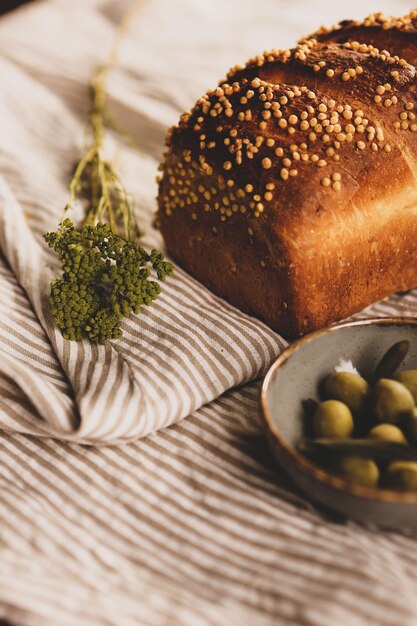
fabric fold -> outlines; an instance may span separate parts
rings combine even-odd
[[[165,284],[161,297],[152,307],[144,308],[140,315],[128,318],[123,326],[124,335],[121,340],[101,345],[91,345],[88,341],[72,342],[63,339],[50,314],[48,302],[49,286],[54,274],[50,266],[50,258],[32,234],[21,208],[7,183],[0,179],[0,247],[14,276],[27,298],[27,308],[33,309],[39,328],[28,327],[19,329],[20,334],[32,347],[32,356],[37,360],[36,330],[45,332],[57,368],[61,369],[68,384],[69,394],[57,388],[46,372],[36,371],[22,359],[3,356],[0,373],[14,381],[23,397],[35,408],[33,428],[24,423],[16,423],[16,431],[91,443],[118,443],[141,437],[175,422],[217,397],[230,388],[257,377],[269,364],[285,343],[261,323],[246,316],[212,295],[177,268],[176,277]],[[4,405],[0,410],[0,427],[3,413],[8,409]]]

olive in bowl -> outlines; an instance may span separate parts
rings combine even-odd
[[[417,489],[404,487],[405,468],[388,470],[390,463],[417,463],[414,446],[417,441],[417,412],[413,411],[407,394],[385,413],[386,398],[378,399],[378,411],[373,410],[371,416],[367,410],[373,390],[378,381],[374,378],[377,366],[392,345],[401,342],[409,343],[406,370],[417,370],[417,320],[409,318],[380,318],[346,322],[316,332],[302,338],[287,348],[277,359],[265,376],[261,392],[261,405],[267,438],[278,464],[310,500],[356,520],[391,528],[417,527]],[[333,393],[326,391],[326,380],[341,360],[352,363],[369,388],[363,382],[363,399],[347,406],[355,423],[351,436],[333,438],[312,429],[306,434],[306,417],[302,400],[311,399],[309,422],[314,427],[314,414],[320,404],[332,399],[342,403],[344,397],[329,398]],[[315,456],[300,449],[300,441],[308,439],[319,444],[324,439],[326,445],[331,444],[336,451],[324,464],[320,462],[321,451]],[[364,436],[368,447],[360,451],[342,446]],[[394,456],[386,461],[386,448],[380,458],[380,444],[387,445]],[[404,360],[397,366],[399,371],[406,369]],[[358,478],[358,468],[363,479],[351,479],[355,474]],[[388,372],[382,368],[382,379]],[[358,458],[373,462],[364,464]],[[348,421],[345,411],[344,419],[345,427]],[[415,442],[410,435],[410,431],[414,433]],[[412,484],[411,478],[407,478],[408,485]]]

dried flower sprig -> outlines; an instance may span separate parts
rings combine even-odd
[[[116,55],[114,47],[109,62],[95,70],[90,86],[91,108],[89,119],[89,128],[91,135],[91,144],[77,164],[69,187],[70,198],[59,226],[55,232],[46,233],[44,237],[49,247],[55,251],[62,266],[62,277],[51,282],[50,305],[55,322],[66,339],[77,340],[87,337],[93,342],[105,343],[109,339],[118,339],[122,333],[120,326],[121,320],[132,312],[139,313],[142,305],[149,305],[157,298],[161,290],[159,282],[173,274],[173,265],[165,260],[162,254],[156,250],[148,252],[138,243],[142,234],[134,218],[129,196],[112,163],[105,159],[103,152],[103,144],[106,126],[114,126],[106,110],[106,81],[108,72],[114,64]],[[68,211],[79,203],[83,204],[84,218],[77,227],[68,216]],[[125,19],[118,32],[118,37],[127,24]]]

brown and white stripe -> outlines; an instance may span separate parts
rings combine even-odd
[[[20,435],[1,436],[0,515],[2,519],[2,556],[0,568],[0,603],[5,617],[24,624],[248,624],[312,624],[321,626],[337,624],[413,625],[416,613],[414,536],[382,533],[352,524],[335,523],[310,507],[286,480],[274,470],[266,445],[256,428],[257,384],[232,392],[176,425],[136,442],[119,447],[89,447]]]
[[[275,467],[261,432],[258,410],[259,377],[286,343],[273,332],[215,297],[179,269],[155,305],[125,322],[123,339],[105,348],[65,342],[52,324],[46,302],[54,264],[41,235],[56,225],[66,200],[69,169],[81,150],[87,102],[85,87],[90,70],[107,55],[116,22],[129,1],[110,3],[103,0],[61,0],[40,2],[0,21],[0,414],[0,617],[17,626],[218,626],[222,625],[413,626],[417,622],[415,534],[384,533],[329,517],[314,508]],[[293,30],[292,40],[317,26],[310,18],[322,3],[312,0],[309,13],[298,2],[285,2],[286,18],[273,0],[260,3],[181,0],[175,3],[175,28],[170,0],[146,5],[131,37],[124,42],[120,68],[111,76],[110,106],[144,149],[140,155],[124,147],[120,164],[127,186],[139,197],[149,245],[162,244],[151,227],[155,188],[152,183],[165,129],[226,67],[260,49],[269,36],[273,47]],[[373,305],[361,315],[417,315],[417,291]],[[367,1],[352,0],[351,5],[360,18]],[[397,12],[410,7],[405,0],[394,0]],[[381,0],[380,8],[389,8],[390,0]],[[213,47],[213,36],[225,43]],[[112,138],[108,150],[120,147]]]
[[[7,296],[0,305],[3,310],[0,350],[6,352],[0,366],[4,379],[14,382],[17,396],[33,407],[22,421],[15,415],[0,416],[0,424],[21,432],[46,436],[51,435],[79,441],[118,442],[140,437],[177,421],[230,388],[259,376],[285,343],[266,327],[219,300],[177,268],[176,277],[163,286],[163,294],[153,307],[126,321],[122,340],[105,346],[93,346],[86,341],[77,343],[64,341],[49,314],[47,300],[52,273],[45,259],[45,253],[31,232],[19,205],[8,186],[0,181],[0,247],[5,258],[0,275]],[[30,310],[29,322],[25,320]]]

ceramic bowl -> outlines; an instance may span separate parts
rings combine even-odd
[[[397,341],[408,339],[412,345],[406,360],[406,369],[417,368],[417,318],[379,318],[341,323],[305,336],[288,347],[271,366],[264,379],[261,394],[261,404],[268,439],[275,457],[281,467],[305,493],[309,498],[352,519],[391,528],[410,527],[417,528],[417,492],[398,492],[360,486],[330,474],[315,465],[297,451],[297,444],[303,434],[303,416],[302,399],[319,398],[318,390],[325,377],[332,372],[341,359],[350,360],[362,376],[369,379],[376,365],[388,348]]]

